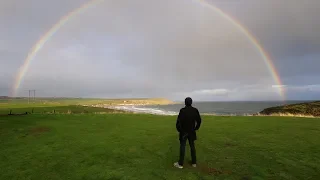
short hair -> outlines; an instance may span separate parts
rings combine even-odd
[[[192,99],[189,97],[188,96],[185,100],[185,105],[187,106],[191,106],[192,104]]]

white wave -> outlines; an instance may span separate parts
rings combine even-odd
[[[176,115],[179,113],[172,111],[167,111],[156,108],[141,107],[131,106],[112,106],[114,107],[109,107],[107,108],[111,108],[113,109],[126,111],[140,113],[152,114],[161,115]]]

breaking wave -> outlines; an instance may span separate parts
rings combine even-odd
[[[169,111],[168,111],[156,108],[150,107],[145,107],[129,106],[115,106],[111,107],[113,109],[126,111],[138,113],[154,114],[159,115],[177,115],[178,113],[179,112]]]

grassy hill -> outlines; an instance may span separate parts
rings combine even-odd
[[[267,108],[260,112],[260,114],[265,115],[282,115],[280,114],[287,115],[293,115],[312,116],[320,116],[320,101],[314,101],[316,102],[312,102],[293,104],[288,105],[273,107]]]

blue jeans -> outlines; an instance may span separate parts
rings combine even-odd
[[[194,142],[195,140],[188,137],[187,137],[180,139],[180,152],[179,165],[183,166],[184,162],[185,151],[186,143],[186,142],[188,138],[191,153],[192,163],[192,164],[196,164],[196,151]]]

